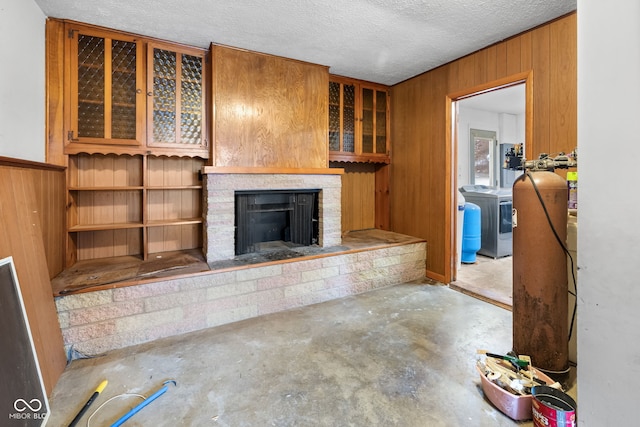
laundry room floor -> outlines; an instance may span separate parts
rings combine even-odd
[[[467,264],[462,263],[458,273],[457,280],[451,283],[450,287],[459,291],[499,306],[506,309],[511,310],[513,301],[512,272],[512,257],[510,256],[495,259],[487,256],[477,255],[476,262]]]

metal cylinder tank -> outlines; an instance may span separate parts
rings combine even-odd
[[[531,356],[533,365],[543,370],[554,371],[565,371],[568,367],[568,329],[567,325],[568,303],[566,255],[550,225],[540,200],[535,190],[532,180],[535,184],[557,234],[561,242],[566,242],[567,224],[567,181],[557,174],[547,171],[526,172],[513,183],[513,207],[514,211],[513,234],[513,349],[516,354]]]

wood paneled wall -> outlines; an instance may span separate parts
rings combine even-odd
[[[350,163],[344,165],[344,173],[342,176],[342,195],[341,199],[342,213],[342,232],[345,233],[349,231],[375,228],[375,164],[366,164]]]
[[[50,280],[53,270],[62,271],[63,257],[60,232],[64,233],[64,170],[60,168],[53,168],[29,162],[0,159],[0,214],[0,258],[12,256],[15,266],[47,394],[51,393],[66,364],[62,336],[54,303]]]
[[[342,195],[341,199],[342,213],[342,234],[350,231],[374,228],[385,230],[389,230],[389,212],[388,208],[389,186],[389,164],[361,163],[346,163],[332,162],[330,166],[344,168],[344,173],[342,177]]]
[[[42,233],[42,238],[45,252],[49,278],[53,278],[64,269],[64,253],[62,243],[65,239],[65,168],[28,161],[0,157],[0,169],[19,170],[21,178],[28,181],[28,185],[33,189],[34,200],[39,217]]]
[[[448,95],[491,83],[519,73],[531,72],[533,89],[533,129],[527,152],[532,154],[568,152],[577,147],[577,24],[576,13],[561,18],[400,83],[392,87],[391,121],[393,152],[393,160],[391,169],[390,218],[392,231],[427,239],[427,276],[447,283],[452,279],[453,259],[455,191],[457,184],[452,169],[456,154],[447,120],[451,113],[447,107]]]
[[[220,167],[319,168],[328,168],[328,87],[329,75],[327,67],[284,58],[227,47],[212,45],[212,53],[214,118],[213,141],[213,166]]]

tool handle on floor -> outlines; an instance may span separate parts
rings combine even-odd
[[[517,357],[509,355],[502,355],[489,352],[485,350],[477,350],[477,354],[484,354],[489,357],[500,359],[507,361],[511,363],[520,368],[525,368],[530,365],[530,361],[521,359]]]
[[[89,407],[99,395],[106,387],[109,381],[105,380],[100,383],[100,384],[96,389],[89,399],[71,422],[68,427],[73,427],[77,424]]]
[[[162,387],[142,402],[136,406],[114,423],[110,427],[117,427],[122,425],[126,421],[138,412],[167,391],[169,383],[173,383],[175,387],[177,385],[174,380],[170,380],[163,383],[163,387]]]

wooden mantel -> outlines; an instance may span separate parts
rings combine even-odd
[[[340,175],[344,174],[344,169],[340,168],[298,168],[246,167],[227,167],[205,166],[203,169],[203,174],[286,174],[322,175]]]

